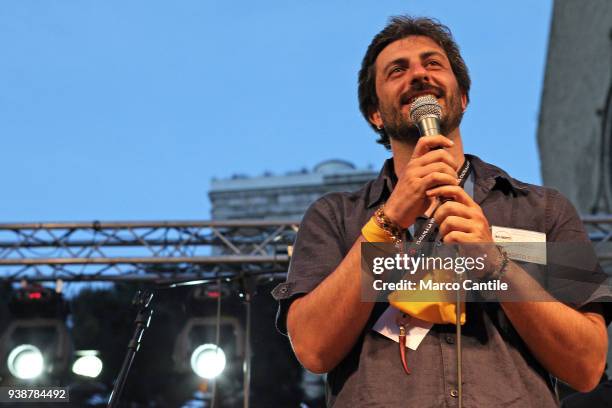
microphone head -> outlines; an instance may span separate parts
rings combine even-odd
[[[419,97],[418,97],[411,103],[410,108],[410,117],[413,123],[417,124],[423,119],[427,117],[433,117],[440,120],[441,116],[441,108],[436,98],[432,95],[424,95]]]

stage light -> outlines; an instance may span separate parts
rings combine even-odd
[[[13,385],[22,382],[46,384],[57,380],[67,373],[72,358],[73,348],[71,337],[65,319],[68,311],[66,303],[61,294],[61,284],[56,285],[55,290],[36,284],[29,284],[23,281],[21,287],[13,291],[8,304],[11,315],[6,325],[0,334],[0,366],[0,385]]]
[[[94,350],[89,350],[85,351],[78,351],[75,353],[78,357],[72,366],[72,372],[75,374],[86,377],[94,378],[98,377],[102,370],[103,366],[102,360],[98,356],[98,352]]]
[[[11,321],[0,337],[0,358],[7,363],[0,366],[1,385],[6,381],[10,381],[7,376],[21,380],[49,381],[53,377],[61,377],[69,367],[69,363],[72,359],[72,344],[68,330],[64,322],[57,319],[22,319]]]
[[[219,379],[234,377],[242,374],[242,360],[244,356],[244,334],[239,320],[233,317],[222,315],[218,322],[215,317],[192,317],[188,319],[176,338],[173,354],[173,358],[177,372],[195,374],[194,378]],[[217,338],[217,324],[219,328],[219,335]]]
[[[226,357],[224,352],[221,347],[219,347],[213,344],[204,344],[197,347],[192,353],[190,361],[192,369],[198,376],[207,379],[214,379],[223,372],[226,364]]]
[[[9,354],[7,360],[7,365],[11,374],[16,377],[23,380],[30,380],[39,377],[43,371],[44,367],[44,361],[41,351],[35,346],[28,344],[23,344],[14,348]]]

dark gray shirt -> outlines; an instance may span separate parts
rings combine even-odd
[[[346,357],[327,375],[327,405],[335,407],[452,407],[457,405],[455,325],[434,325],[416,351],[407,350],[407,359],[413,373],[408,376],[403,372],[397,344],[370,328],[387,307],[388,303],[377,303],[358,341]],[[558,406],[549,375],[531,354],[498,303],[467,303],[467,323],[462,327],[463,375],[463,407],[498,407],[537,408]],[[286,334],[286,314],[291,301],[311,291],[339,265],[359,235],[362,227],[374,213],[375,209],[387,199],[395,183],[392,159],[386,161],[378,177],[355,193],[332,193],[321,198],[310,207],[303,218],[295,244],[286,282],[277,286],[272,293],[280,304],[277,320],[277,329]],[[571,203],[555,190],[523,183],[512,178],[502,170],[473,156],[466,155],[473,165],[474,179],[474,199],[482,208],[490,224],[547,233],[547,241],[589,242],[582,223]]]

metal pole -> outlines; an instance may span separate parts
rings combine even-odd
[[[217,299],[216,327],[216,335],[215,344],[218,350],[220,342],[220,335],[221,313],[221,308],[222,290],[221,283],[222,285],[221,278],[217,279],[217,283],[219,290],[219,295]],[[217,396],[217,378],[213,378],[213,383],[211,407],[214,408],[217,406],[216,396]]]
[[[459,289],[456,293],[456,354],[457,358],[456,362],[457,366],[457,380],[458,402],[458,408],[462,408],[462,398],[463,394],[462,389],[462,356],[461,333],[462,333],[461,326],[461,314],[462,310],[461,305],[461,290]],[[461,275],[457,275],[460,283],[462,280]]]
[[[246,307],[245,353],[243,371],[244,384],[243,385],[244,392],[243,393],[244,397],[243,406],[245,408],[249,408],[250,400],[250,391],[251,369],[251,349],[250,345],[251,337],[251,295],[248,291],[245,293]]]

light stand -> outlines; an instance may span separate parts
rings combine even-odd
[[[145,290],[143,291],[138,291],[133,299],[132,304],[138,308],[138,312],[135,321],[135,330],[133,336],[128,344],[127,351],[123,364],[114,386],[113,390],[110,395],[107,408],[114,408],[118,406],[119,400],[128,376],[132,364],[136,354],[139,349],[143,334],[145,329],[149,326],[153,312],[150,306],[153,297],[153,293]]]

